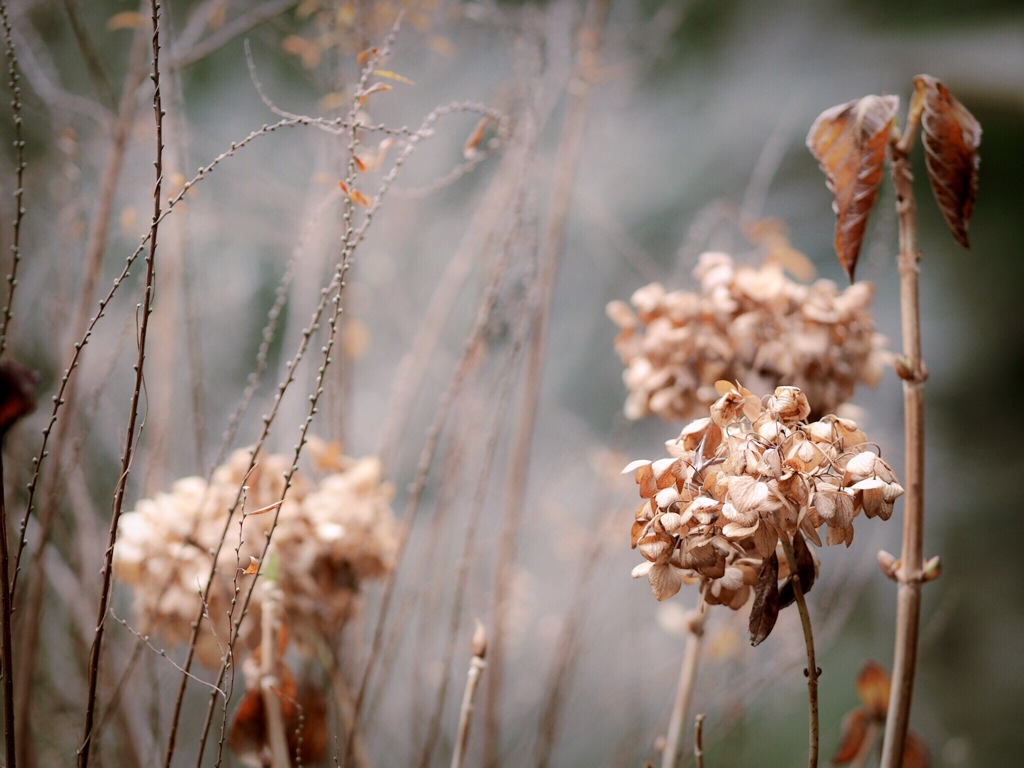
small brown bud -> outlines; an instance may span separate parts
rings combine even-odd
[[[482,623],[478,620],[475,620],[475,627],[471,642],[471,649],[473,656],[481,659],[485,658],[487,647],[487,636],[486,631]]]
[[[897,580],[897,572],[900,566],[900,560],[891,554],[884,550],[880,550],[877,556],[879,565],[883,573],[889,578],[895,581]]]

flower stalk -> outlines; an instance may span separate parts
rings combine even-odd
[[[680,748],[682,732],[692,698],[703,639],[705,618],[703,600],[701,600],[698,609],[689,615],[687,640],[675,699],[667,733],[661,768],[675,768]]]
[[[909,156],[916,136],[921,113],[919,103],[912,103],[903,136],[895,133],[890,145],[893,181],[897,197],[901,315],[903,354],[897,365],[897,372],[903,381],[904,405],[905,459],[904,480],[906,488],[901,565],[896,574],[898,581],[897,619],[891,693],[882,751],[882,768],[893,768],[902,764],[907,735],[916,664],[921,599],[924,502],[924,383],[927,377],[921,351],[919,280],[921,255],[918,248],[916,207]]]
[[[816,768],[818,763],[819,743],[818,679],[821,674],[816,662],[812,625],[804,593],[804,586],[800,581],[799,568],[793,545],[788,535],[783,533],[780,537],[780,542],[790,569],[796,603],[799,611],[804,638],[808,665],[805,671],[807,679],[809,703],[809,755],[808,762],[809,768]]]

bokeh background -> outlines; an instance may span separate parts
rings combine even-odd
[[[478,116],[460,113],[441,119],[409,161],[357,250],[344,297],[350,343],[334,367],[314,431],[354,455],[383,454],[398,516],[406,515],[417,464],[501,255],[509,256],[476,365],[456,398],[396,582],[396,608],[388,622],[384,672],[373,677],[364,734],[375,766],[419,765],[441,681],[449,681],[442,735],[425,762],[448,764],[473,616],[493,627],[496,594],[508,602],[497,752],[505,765],[533,765],[552,726],[551,765],[638,765],[657,758],[655,740],[665,729],[682,654],[679,614],[697,601],[687,590],[662,606],[628,573],[639,557],[627,545],[636,488],[613,471],[633,458],[656,458],[682,425],[623,419],[624,386],[604,305],[653,280],[686,289],[699,252],[713,247],[755,264],[761,257],[735,224],[737,216],[778,217],[823,278],[847,281],[833,254],[831,198],[803,140],[814,118],[827,107],[875,92],[909,97],[913,75],[926,72],[944,81],[983,125],[980,189],[967,252],[953,242],[934,204],[916,148],[928,429],[926,553],[942,555],[943,577],[926,587],[913,721],[938,767],[1010,765],[1024,749],[1023,579],[1020,570],[1024,420],[1012,389],[1024,361],[1022,153],[1024,142],[1024,10],[1019,2],[744,1],[612,2],[589,95],[552,306],[525,494],[509,554],[507,481],[525,385],[519,335],[536,287],[535,264],[561,200],[553,196],[573,80],[574,42],[585,12],[583,3],[174,1],[163,8],[169,189],[249,133],[278,119],[261,99],[246,63],[245,41],[266,97],[288,113],[335,117],[349,107],[358,51],[381,43],[401,8],[406,12],[385,68],[401,75],[363,105],[373,122],[414,128],[437,105],[476,101],[508,115],[508,139],[468,174],[434,185],[459,164]],[[282,370],[338,255],[346,137],[294,126],[240,149],[197,187],[164,226],[147,383],[147,424],[128,487],[129,505],[186,475],[208,473],[254,364],[266,317],[287,270],[294,271],[268,368],[232,445],[254,440]],[[40,372],[40,409],[7,439],[4,466],[8,509],[24,513],[24,489],[56,389],[76,341],[69,333],[86,272],[83,261],[133,38],[133,5],[122,2],[5,2],[23,87],[26,209],[9,353]],[[78,375],[83,407],[61,489],[53,555],[72,580],[49,579],[33,717],[68,726],[42,764],[72,763],[84,688],[80,604],[92,605],[130,394],[139,268],[92,337]],[[747,648],[742,619],[714,617],[693,705],[704,713],[708,765],[799,765],[806,748],[806,706],[796,619],[784,614],[776,634],[760,648]],[[891,663],[895,590],[874,565],[878,548],[899,552],[900,505],[891,522],[861,521],[849,551],[826,551],[811,607],[821,631],[823,753],[830,756],[843,714],[857,703],[852,680],[864,658]],[[147,230],[152,203],[152,95],[142,88],[121,172],[98,286],[104,293]],[[876,326],[899,346],[894,196],[886,185],[869,229],[857,276],[875,283]],[[148,714],[128,730],[141,755],[160,756],[177,672],[148,652],[128,698]],[[860,422],[895,468],[902,465],[901,390],[891,371],[875,391],[859,391]],[[311,354],[282,410],[270,449],[290,452],[317,365]],[[15,162],[11,113],[4,109],[0,174],[5,270],[9,261]],[[442,663],[467,525],[482,521],[472,549],[454,664]],[[362,672],[379,607],[379,587],[370,587],[364,619],[346,630],[354,681]],[[116,627],[107,653],[117,670],[138,641]],[[111,725],[102,763],[121,765]],[[482,761],[484,723],[478,722],[469,755]],[[118,611],[130,612],[131,592],[117,588]],[[437,343],[423,339],[437,319]],[[493,466],[481,458],[496,443]]]

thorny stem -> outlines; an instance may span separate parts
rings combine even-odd
[[[798,573],[798,566],[792,543],[787,534],[780,531],[780,540],[789,568],[805,641],[808,666],[805,672],[807,678],[809,702],[809,768],[816,768],[818,763],[819,741],[818,691],[818,681],[820,671],[816,664],[812,625],[803,589]]]
[[[263,613],[261,617],[261,639],[262,665],[259,684],[263,701],[272,768],[287,768],[290,764],[280,695],[278,691],[281,681],[277,676],[277,672],[284,668],[277,658],[276,645],[277,627],[282,596],[280,590],[273,581],[264,581],[261,585],[264,591]]]
[[[4,728],[7,764],[8,768],[14,768],[16,764],[16,738],[14,714],[13,660],[12,641],[12,602],[9,587],[9,558],[7,534],[7,515],[3,477],[2,451],[0,451],[0,611],[2,611],[2,623],[0,627],[2,634],[2,660],[4,715]]]
[[[155,258],[157,243],[157,233],[161,217],[163,138],[163,113],[160,86],[159,54],[160,46],[160,6],[158,0],[151,0],[153,67],[151,77],[154,87],[153,104],[156,132],[155,161],[155,180],[153,192],[153,215],[150,235],[144,296],[140,311],[137,343],[138,351],[135,367],[135,383],[131,401],[120,475],[115,490],[108,542],[102,572],[102,586],[97,614],[95,634],[90,652],[88,687],[83,738],[78,753],[78,768],[88,767],[93,732],[101,650],[111,589],[112,563],[127,481],[134,454],[140,401],[144,385],[144,366],[147,337],[155,287]]]
[[[0,315],[0,357],[6,349],[15,288],[17,284],[17,271],[21,256],[20,243],[21,226],[25,211],[23,206],[24,180],[24,172],[27,166],[24,157],[24,150],[21,89],[19,72],[12,37],[12,30],[7,13],[6,3],[0,2],[0,24],[2,22],[8,66],[9,83],[12,93],[11,108],[14,131],[15,164],[15,191],[14,195],[15,215],[12,224],[12,263],[10,272],[6,279],[8,285],[6,300]]]
[[[919,281],[920,254],[917,241],[916,207],[909,156],[916,134],[920,114],[913,101],[903,136],[894,135],[890,144],[893,182],[896,192],[900,250],[899,261],[903,358],[898,364],[897,372],[903,380],[905,419],[904,521],[901,567],[898,573],[898,603],[891,690],[881,758],[881,768],[897,768],[902,765],[909,722],[918,643],[921,595],[924,510],[924,384],[927,374],[922,361],[920,324]]]
[[[62,459],[69,444],[69,436],[76,422],[74,415],[78,401],[75,387],[66,386],[55,404],[64,403],[64,417],[57,426],[48,471],[40,485],[49,489],[38,516],[37,542],[25,577],[29,591],[22,603],[25,613],[19,620],[19,667],[25,671],[16,691],[17,730],[24,763],[32,743],[27,739],[29,722],[28,713],[33,690],[32,679],[39,647],[38,639],[44,605],[43,594],[46,584],[43,574],[45,553],[59,505],[58,494],[59,479],[64,463]],[[96,208],[87,238],[84,256],[84,281],[71,331],[73,338],[88,340],[89,313],[101,267],[117,187],[136,113],[137,94],[147,71],[145,30],[138,30],[129,57],[129,67],[116,120],[112,127],[113,143],[98,187]],[[18,582],[21,557],[26,542],[27,524],[34,494],[30,491],[30,498],[21,527],[10,590],[13,598]],[[84,342],[76,348],[76,353],[83,348]]]
[[[704,631],[703,600],[689,621],[687,640],[675,698],[667,732],[661,768],[675,768],[680,746],[683,727],[687,720],[687,714],[692,697]]]
[[[547,329],[554,292],[554,285],[564,249],[566,226],[572,199],[572,189],[581,153],[590,88],[600,62],[604,28],[611,0],[593,0],[588,7],[578,38],[578,47],[567,114],[559,144],[558,164],[554,172],[550,217],[542,246],[533,334],[528,352],[524,394],[518,431],[513,448],[500,550],[501,554],[495,572],[492,668],[485,703],[484,766],[497,765],[500,746],[498,714],[502,683],[507,586],[515,556],[515,541],[522,514],[530,452],[536,423],[541,378],[547,342]]]

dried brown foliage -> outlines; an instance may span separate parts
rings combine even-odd
[[[874,205],[883,175],[884,163],[892,125],[898,106],[898,97],[872,95],[830,108],[821,114],[814,122],[807,137],[807,145],[826,175],[827,184],[834,196],[833,207],[837,215],[835,246],[839,260],[852,282],[870,211]]]
[[[973,116],[949,91],[943,83],[928,75],[920,75],[914,78],[915,88],[914,99],[922,102],[923,111],[921,119],[922,133],[928,176],[937,202],[945,220],[956,240],[965,248],[969,248],[968,223],[972,213],[977,190],[980,158],[977,150],[981,139],[981,126]]]

